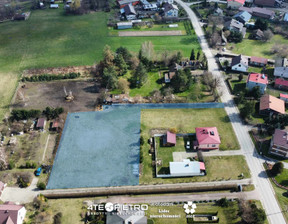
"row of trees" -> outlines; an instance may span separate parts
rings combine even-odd
[[[70,79],[74,79],[80,77],[80,73],[70,72],[72,73],[65,74],[61,74],[57,75],[53,74],[43,74],[35,76],[27,77],[23,77],[22,80],[24,83],[25,81],[32,82],[51,81],[55,80]]]
[[[70,5],[70,7],[66,8],[66,13],[69,14],[84,14],[92,10],[96,11],[97,10],[101,10],[110,11],[111,7],[110,8],[111,2],[110,0],[105,1],[101,0],[74,0]]]
[[[39,117],[42,113],[46,116],[48,120],[57,118],[58,116],[64,112],[64,109],[61,107],[54,108],[46,107],[46,109],[41,112],[40,110],[33,110],[35,109],[30,110],[18,109],[13,109],[11,113],[10,119],[12,122],[15,121],[26,120]]]

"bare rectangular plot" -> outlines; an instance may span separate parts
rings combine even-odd
[[[119,31],[118,34],[120,36],[152,36],[178,36],[183,35],[181,30],[178,30],[174,31]]]

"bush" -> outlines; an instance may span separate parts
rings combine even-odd
[[[13,169],[15,168],[15,164],[14,160],[10,159],[12,160],[9,160],[8,169],[12,170]]]
[[[222,207],[228,207],[229,205],[229,200],[228,202],[227,198],[222,198],[217,201],[217,205],[218,205]]]
[[[37,163],[36,162],[28,161],[24,164],[26,165],[22,165],[18,167],[21,169],[35,169],[37,167]]]
[[[40,181],[37,185],[37,187],[41,190],[45,190],[46,188],[46,187],[45,183],[41,182]]]
[[[53,223],[56,224],[61,224],[62,222],[62,213],[60,212],[56,214],[53,219],[54,220]]]
[[[27,173],[22,173],[19,175],[17,183],[18,183],[19,187],[24,188],[28,187],[30,184],[32,180],[32,176],[34,176],[30,173],[29,173],[25,172]]]
[[[174,128],[170,128],[169,131],[172,133],[177,133],[178,129],[177,131],[177,128],[173,127]]]
[[[140,138],[140,145],[142,146],[144,143],[144,139],[142,135]]]
[[[30,82],[49,81],[65,79],[74,79],[80,77],[80,73],[78,73],[72,72],[72,73],[56,75],[52,74],[44,74],[36,76],[27,77],[23,77],[22,80],[22,82],[26,82],[24,81]]]
[[[274,176],[278,176],[277,175],[282,173],[284,168],[284,164],[282,162],[278,162],[274,164],[271,170],[271,174]]]
[[[28,120],[30,118],[36,118],[40,116],[41,112],[40,110],[29,110],[17,109],[13,109],[11,113],[10,119],[13,121],[15,120],[19,121],[20,120]]]

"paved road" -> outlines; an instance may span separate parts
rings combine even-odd
[[[34,177],[32,181],[30,186],[26,188],[12,187],[6,187],[4,190],[0,199],[5,202],[5,201],[9,201],[21,203],[28,203],[33,201],[34,197],[36,197],[39,192],[39,191],[37,188],[37,186],[38,178]]]
[[[193,201],[214,200],[218,200],[225,197],[229,199],[241,198],[247,200],[259,200],[260,196],[257,191],[252,191],[250,192],[237,192],[233,193],[225,192],[215,193],[195,194],[169,195],[161,196],[157,195],[149,196],[139,196],[135,197],[127,196],[109,196],[111,197],[96,200],[95,203],[103,203],[107,202],[118,203],[145,203],[166,202],[180,202]]]
[[[188,6],[200,4],[204,2],[204,0],[200,1],[194,2],[190,2],[186,3]],[[227,4],[227,1],[215,0],[209,0],[206,2],[217,2],[223,4]]]
[[[275,194],[271,184],[266,174],[260,156],[256,152],[254,145],[249,136],[247,127],[243,124],[240,118],[238,109],[235,105],[233,99],[229,93],[228,87],[226,85],[223,77],[221,74],[215,59],[211,52],[209,48],[202,29],[201,28],[198,19],[195,14],[183,1],[179,0],[174,0],[182,6],[189,16],[193,25],[195,31],[198,37],[201,47],[207,58],[208,62],[209,71],[211,71],[215,77],[221,77],[221,85],[218,91],[221,91],[223,94],[221,98],[222,101],[225,105],[225,109],[230,119],[235,132],[240,144],[242,151],[246,158],[256,188],[259,192],[262,204],[266,211],[267,217],[271,224],[282,224],[286,223],[284,217],[275,197]]]

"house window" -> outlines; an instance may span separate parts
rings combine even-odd
[[[215,143],[213,146],[212,144],[212,147],[216,147]]]

